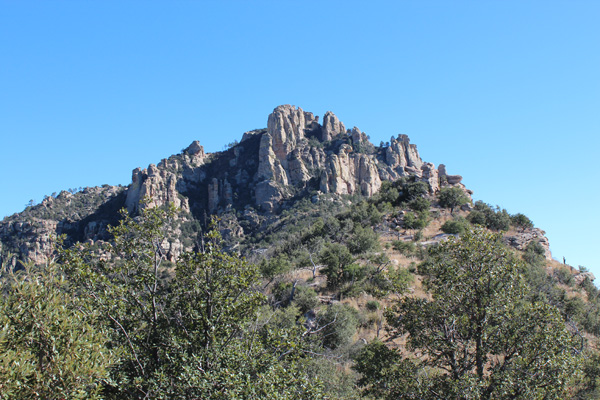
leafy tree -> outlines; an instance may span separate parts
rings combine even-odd
[[[374,225],[380,222],[382,218],[382,214],[375,205],[366,201],[362,201],[352,206],[350,210],[346,212],[339,215],[338,218],[344,219],[348,218],[353,220],[354,222],[359,223],[363,225]]]
[[[431,202],[423,197],[418,197],[409,202],[409,207],[413,210],[419,212],[428,211],[431,206]]]
[[[391,267],[387,270],[385,275],[384,275],[389,283],[390,284],[383,287],[388,290],[388,294],[389,292],[397,294],[401,294],[405,292],[412,283],[414,282],[414,278],[407,268],[402,267],[398,266],[399,267]]]
[[[360,225],[356,225],[352,234],[348,242],[348,248],[353,255],[361,254],[371,250],[378,246],[378,237],[371,227],[363,227]]]
[[[512,215],[510,216],[511,224],[512,225],[521,229],[522,230],[524,230],[528,228],[533,228],[534,224],[533,223],[528,217],[521,213],[516,213],[518,214]]]
[[[94,326],[99,314],[88,309],[82,301],[69,295],[67,289],[68,284],[61,275],[59,267],[55,264],[51,264],[42,269],[29,266],[15,274],[9,273],[0,278],[1,291],[0,310],[0,399],[100,399],[103,383],[109,379],[109,369],[117,362],[118,353],[105,347],[108,339],[104,331]]]
[[[377,202],[385,203],[396,204],[398,200],[400,195],[398,190],[391,181],[383,181],[378,193],[374,196],[373,200]]]
[[[427,226],[429,222],[429,215],[427,211],[420,212],[416,215],[411,212],[407,212],[404,216],[403,222],[406,229],[415,229],[420,230]]]
[[[477,229],[457,239],[453,238],[433,249],[430,259],[419,268],[424,276],[424,285],[431,293],[432,299],[404,297],[387,314],[388,322],[397,335],[408,334],[407,348],[424,355],[410,364],[428,372],[409,379],[410,386],[421,391],[418,398],[529,399],[565,399],[570,381],[578,372],[577,345],[556,308],[547,304],[526,302],[526,288],[518,272],[518,262],[504,246],[499,236]]]
[[[414,200],[419,197],[422,197],[429,193],[429,189],[428,185],[424,182],[411,182],[403,185],[402,190],[401,200],[410,202],[410,201]]]
[[[293,268],[289,260],[284,256],[280,254],[276,257],[273,257],[269,259],[263,259],[259,266],[262,276],[269,279],[274,279],[278,275],[284,274],[288,272]]]
[[[293,300],[293,304],[299,308],[300,312],[305,313],[313,309],[319,305],[319,301],[318,296],[316,292],[313,288],[305,286],[298,286]]]
[[[481,201],[477,201],[474,206],[474,210],[468,215],[467,220],[473,224],[483,226],[496,231],[507,231],[510,227],[511,221],[511,217],[505,209],[500,209],[497,205],[495,209],[489,205]]]
[[[352,255],[346,246],[338,243],[328,243],[323,249],[320,255],[320,261],[326,266],[320,271],[327,276],[327,283],[328,287],[335,289],[340,287],[341,284],[348,280],[348,271],[354,260]]]
[[[452,214],[455,207],[459,207],[470,202],[464,191],[457,187],[447,187],[442,189],[438,195],[439,204],[443,207],[450,208]]]
[[[468,221],[462,217],[458,217],[447,221],[442,225],[441,230],[446,233],[451,234],[462,234],[467,231],[470,227]]]
[[[124,213],[122,223],[111,230],[114,235],[114,243],[108,248],[112,261],[108,263],[106,255],[100,258],[89,252],[72,249],[63,251],[62,258],[78,296],[89,298],[93,306],[100,314],[111,335],[111,345],[121,351],[121,362],[112,370],[111,383],[104,392],[105,398],[132,399],[202,398],[207,399],[241,398],[273,398],[277,399],[319,397],[319,380],[309,381],[310,377],[302,368],[302,352],[299,343],[298,327],[270,329],[263,335],[257,334],[260,329],[255,323],[265,298],[257,289],[260,279],[258,267],[249,264],[237,256],[224,253],[221,248],[221,238],[215,228],[204,234],[202,251],[198,253],[184,253],[174,266],[166,261],[171,222],[176,212],[173,208],[145,208],[139,217],[133,218]]]
[[[297,307],[302,314],[316,307],[319,303],[318,297],[316,291],[310,287],[302,285],[298,285],[297,281],[293,283],[289,282],[280,282],[274,287],[272,292],[274,296],[275,303],[273,304],[277,307],[286,307],[293,305]]]
[[[383,399],[421,399],[426,389],[418,386],[423,372],[413,360],[404,358],[398,350],[390,348],[377,339],[362,348],[355,358],[354,370],[361,374],[361,378],[357,382],[366,398]]]
[[[586,400],[595,399],[600,399],[600,353],[596,352],[588,354],[584,362],[583,369],[584,377],[577,393],[574,397],[576,399]]]
[[[166,260],[169,231],[176,209],[145,208],[136,220],[123,211],[120,224],[110,229],[115,238],[106,250],[116,262],[108,262],[95,256],[89,249],[80,250],[76,248],[63,250],[61,258],[78,295],[91,299],[96,309],[100,310],[112,332],[112,339],[123,351],[123,359],[118,368],[113,369],[116,384],[111,390],[116,396],[129,397],[156,397],[162,390],[162,380],[169,357],[165,352],[174,346],[170,332],[172,324],[166,309],[171,302],[169,298],[173,292],[167,284]]]
[[[474,225],[478,225],[484,227],[486,226],[486,216],[484,212],[480,210],[474,209],[476,210],[471,211],[467,217],[467,221]]]
[[[510,227],[510,216],[505,209],[501,209],[500,210],[498,206],[495,211],[486,216],[486,226],[490,229],[498,231],[507,231]]]

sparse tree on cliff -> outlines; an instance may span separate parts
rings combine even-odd
[[[518,214],[512,215],[510,216],[511,224],[516,227],[521,228],[519,229],[524,230],[528,228],[533,228],[534,225],[532,221],[525,215],[521,213],[516,213]]]

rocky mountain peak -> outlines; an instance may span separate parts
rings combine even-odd
[[[297,143],[305,137],[305,130],[316,120],[312,113],[304,112],[301,108],[289,105],[282,105],[275,108],[273,112],[269,115],[267,123],[267,134],[271,136],[272,146],[274,153],[280,161],[285,161],[288,154],[296,147]]]
[[[159,206],[171,203],[180,209],[184,221],[205,221],[209,215],[226,213],[232,210],[244,210],[244,215],[262,214],[275,215],[287,206],[298,199],[320,193],[340,195],[360,194],[368,197],[377,192],[384,181],[393,181],[405,176],[427,183],[432,194],[439,190],[441,183],[462,186],[459,176],[447,175],[445,168],[436,169],[434,164],[422,161],[416,148],[405,134],[392,137],[389,143],[377,147],[370,143],[366,134],[357,127],[348,130],[333,112],[327,110],[320,124],[318,116],[292,105],[280,105],[267,117],[267,128],[245,132],[240,142],[225,151],[207,154],[199,141],[194,141],[179,154],[173,155],[147,167],[133,169],[131,182],[116,198],[112,191],[101,191],[95,194],[98,205],[85,212],[67,216],[68,224],[51,221],[45,223],[41,233],[36,230],[21,236],[29,238],[65,233],[63,226],[69,226],[69,232],[78,232],[73,239],[83,241],[106,237],[101,231],[115,218],[104,204],[110,204],[110,211],[125,207],[131,213],[136,213],[143,206]],[[184,248],[183,244],[174,242],[169,252],[175,256]],[[37,260],[43,251],[36,248]],[[0,226],[0,231],[9,232],[8,228]],[[231,231],[239,231],[239,226]]]
[[[199,141],[195,139],[184,151],[184,153],[190,156],[204,158],[205,155],[203,146],[201,146]]]

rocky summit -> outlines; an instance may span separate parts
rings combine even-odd
[[[106,228],[119,222],[119,209],[126,208],[131,215],[144,206],[160,206],[171,203],[180,209],[180,223],[196,221],[204,225],[210,216],[237,211],[237,220],[226,229],[225,235],[242,235],[262,219],[277,215],[299,199],[309,197],[314,199],[321,195],[354,195],[371,196],[378,191],[384,181],[394,181],[404,177],[426,183],[431,194],[438,192],[441,184],[459,187],[468,194],[472,193],[463,186],[460,175],[448,175],[444,164],[438,167],[422,160],[415,145],[404,135],[393,136],[388,143],[375,147],[358,127],[348,128],[329,110],[322,118],[293,105],[280,105],[267,117],[267,128],[245,132],[239,142],[222,152],[206,153],[200,141],[195,141],[182,151],[144,169],[133,170],[131,183],[126,187],[103,186],[70,192],[65,191],[0,222],[0,252],[4,258],[42,263],[48,260],[53,250],[51,237],[66,235],[67,243],[107,241],[110,237]],[[179,238],[170,242],[169,255],[174,259],[181,251],[193,247],[192,241]]]
[[[320,125],[318,116],[291,105],[283,105],[274,109],[267,119],[267,129],[245,132],[240,142],[226,151],[207,155],[197,140],[180,154],[143,169],[134,170],[131,185],[127,188],[126,205],[130,212],[134,212],[144,197],[150,197],[153,204],[161,205],[171,201],[182,209],[198,215],[204,212],[214,214],[231,208],[242,209],[248,205],[262,212],[275,213],[288,201],[304,191],[317,190],[322,193],[374,195],[384,180],[394,180],[404,176],[413,176],[428,183],[432,192],[438,191],[439,172],[433,164],[422,161],[414,144],[404,134],[392,139],[387,146],[375,147],[357,127],[347,130],[342,122],[329,110]],[[452,184],[460,185],[460,177],[452,176]]]

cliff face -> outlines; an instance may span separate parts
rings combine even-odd
[[[376,149],[357,127],[347,131],[344,126],[333,113],[328,111],[323,118],[323,124],[319,125],[319,117],[289,105],[278,106],[269,117],[267,131],[262,135],[258,162],[259,166],[256,193],[256,205],[264,210],[274,210],[285,196],[285,186],[305,187],[310,180],[317,183],[320,191],[324,193],[349,194],[359,193],[369,197],[380,188],[382,180],[395,180],[402,176],[414,175],[420,178],[423,174],[421,167],[423,163],[419,156],[415,145],[410,145],[407,137],[403,136],[397,140],[393,138],[390,147]]]
[[[197,140],[182,152],[145,169],[137,168],[133,171],[131,184],[126,188],[90,188],[75,194],[63,192],[56,198],[49,198],[42,203],[0,222],[0,252],[17,254],[20,259],[30,259],[38,263],[45,261],[51,254],[50,236],[66,234],[71,242],[107,240],[106,226],[118,220],[118,209],[125,206],[130,213],[135,213],[143,206],[157,206],[172,203],[181,210],[180,224],[196,221],[205,222],[209,215],[226,213],[234,209],[240,211],[252,221],[258,215],[275,215],[291,201],[313,193],[374,195],[385,180],[393,180],[409,176],[428,183],[431,193],[438,191],[440,182],[462,186],[460,176],[447,176],[444,167],[438,171],[433,164],[422,161],[416,147],[405,134],[391,139],[388,146],[375,147],[357,127],[347,130],[342,122],[330,111],[326,112],[321,125],[317,116],[291,105],[278,106],[268,117],[266,129],[246,132],[239,143],[226,151],[207,154]],[[242,229],[234,220],[225,230],[232,235],[241,235]],[[172,250],[173,258],[177,257],[178,249],[187,248],[180,242]],[[78,205],[91,203],[84,207]]]
[[[149,197],[151,205],[160,205],[171,202],[183,210],[196,215],[205,212],[211,214],[232,208],[241,209],[249,205],[263,212],[277,212],[286,201],[304,190],[319,190],[324,193],[373,195],[379,189],[383,180],[395,180],[403,176],[414,176],[428,183],[433,193],[439,189],[438,173],[433,164],[422,161],[414,144],[404,135],[392,139],[388,147],[375,148],[358,128],[347,130],[332,112],[327,112],[323,120],[323,125],[319,124],[319,117],[290,105],[283,105],[276,108],[268,117],[266,130],[246,132],[239,144],[224,152],[207,155],[199,143],[195,142],[181,154],[162,161],[157,165],[151,165],[146,169],[133,170],[132,182],[128,189],[126,203],[129,211],[134,212],[145,197]]]
[[[21,213],[5,218],[0,224],[0,261],[7,262],[15,268],[18,261],[30,261],[36,264],[42,264],[48,261],[52,254],[55,241],[58,235],[65,235],[67,244],[78,242],[90,241],[95,242],[109,240],[110,236],[107,231],[107,227],[118,223],[119,211],[124,205],[126,187],[105,185],[101,187],[86,188],[82,191],[75,193],[64,191],[54,197],[46,197],[40,204],[28,208]]]

